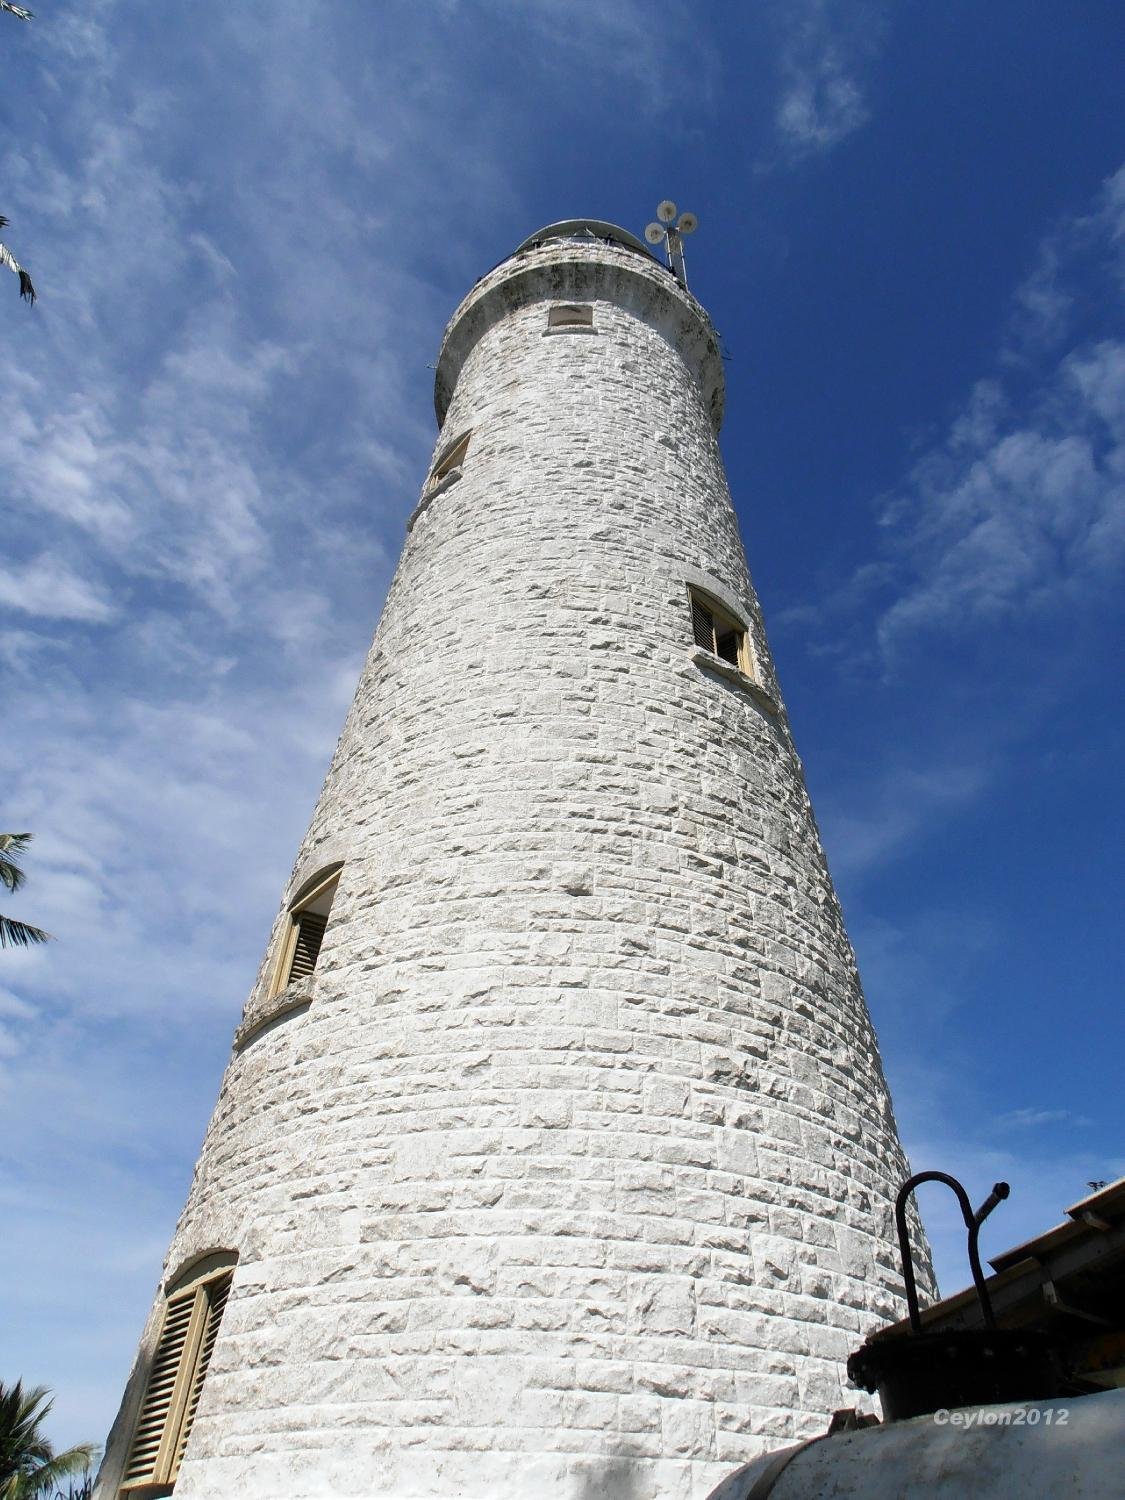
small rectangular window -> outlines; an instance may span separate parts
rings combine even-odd
[[[752,665],[746,629],[742,623],[711,600],[691,590],[690,594],[693,634],[696,645],[712,653],[747,674],[752,676]]]
[[[593,327],[593,306],[589,304],[559,304],[550,308],[548,316],[548,328],[579,327]]]
[[[471,432],[466,432],[441,451],[434,464],[427,482],[427,487],[431,488],[443,480],[460,471],[470,442]]]
[[[284,937],[270,994],[278,994],[289,985],[311,976],[317,964],[340,874],[338,867],[315,886],[289,910],[289,926]]]

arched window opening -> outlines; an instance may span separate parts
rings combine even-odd
[[[167,1294],[159,1336],[120,1489],[124,1497],[141,1490],[146,1500],[172,1494],[192,1428],[231,1287],[237,1255],[221,1251],[204,1259]]]
[[[693,633],[696,645],[734,666],[748,676],[754,676],[753,664],[747,631],[744,624],[710,598],[693,588],[689,588]]]
[[[290,908],[288,927],[284,935],[271,993],[275,995],[289,985],[309,978],[316,967],[340,875],[338,866],[314,884],[312,888]]]

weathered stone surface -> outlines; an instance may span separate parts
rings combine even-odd
[[[857,1400],[841,1391],[844,1355],[872,1324],[901,1311],[889,1207],[905,1169],[870,1023],[786,719],[716,444],[722,369],[706,315],[655,263],[608,243],[556,243],[516,256],[478,283],[448,329],[437,381],[446,442],[472,429],[464,470],[417,510],[354,702],[286,896],[338,859],[344,870],[306,1005],[274,1016],[265,997],[285,904],[250,1000],[164,1272],[169,1279],[208,1249],[239,1252],[234,1284],[176,1492],[177,1500],[457,1496],[494,1500],[689,1500],[763,1448],[820,1431],[831,1408]],[[697,659],[687,583],[704,587],[748,623],[757,670],[755,690]],[[99,1500],[113,1496],[159,1324],[158,1298],[102,1471]],[[544,334],[551,299],[594,299],[594,332]]]

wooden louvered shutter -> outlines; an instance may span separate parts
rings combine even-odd
[[[270,991],[270,996],[276,996],[289,985],[310,979],[317,964],[340,874],[340,865],[327,872],[290,908],[288,925],[278,956]]]
[[[314,971],[327,924],[327,915],[311,912],[301,912],[295,915],[296,933],[288,982],[307,977]]]
[[[743,633],[737,629],[727,629],[720,631],[716,631],[716,639],[715,652],[723,659],[736,666],[741,666],[741,643]]]
[[[169,1429],[181,1407],[187,1369],[200,1335],[198,1295],[193,1289],[169,1300],[123,1480],[124,1486],[163,1482],[167,1471],[171,1435]]]
[[[713,652],[715,648],[715,634],[714,619],[712,615],[699,601],[693,594],[691,598],[692,620],[695,643],[702,648]]]
[[[233,1278],[231,1273],[206,1283],[199,1291],[206,1304],[203,1320],[202,1334],[194,1366],[194,1371],[172,1463],[168,1477],[174,1481],[178,1474],[193,1424]]]

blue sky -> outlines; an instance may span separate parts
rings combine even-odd
[[[688,271],[729,352],[724,454],[801,754],[880,1036],[903,1136],[916,1166],[954,1171],[978,1200],[998,1176],[1014,1189],[983,1237],[993,1253],[1048,1225],[1096,1179],[1125,1171],[1118,1090],[1123,709],[1119,687],[1125,562],[1125,120],[1119,98],[1124,31],[1116,2],[816,0],[690,6],[675,0],[305,0],[40,2],[30,25],[1,15],[4,240],[33,273],[41,300],[30,313],[0,269],[2,554],[3,827],[35,831],[28,886],[4,907],[58,935],[46,949],[0,953],[0,1372],[56,1389],[55,1437],[102,1439],[112,1419],[262,945],[353,689],[434,441],[430,370],[446,318],[471,283],[542,223],[587,213],[640,231],[664,196],[700,214]],[[951,1206],[922,1200],[947,1291],[966,1280]]]

